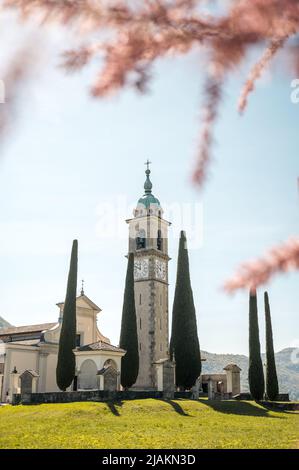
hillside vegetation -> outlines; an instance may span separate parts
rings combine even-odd
[[[6,328],[11,326],[4,318],[0,316],[0,328]]]

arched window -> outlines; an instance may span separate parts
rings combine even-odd
[[[163,247],[163,243],[162,234],[161,230],[158,230],[157,237],[157,249],[160,251],[162,251]]]
[[[142,249],[146,248],[146,234],[144,229],[141,229],[138,233],[136,239],[136,249]]]

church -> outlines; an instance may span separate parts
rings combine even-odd
[[[139,355],[139,374],[134,388],[141,390],[157,390],[159,377],[157,370],[162,362],[168,358],[169,336],[168,304],[168,230],[170,223],[163,218],[163,210],[159,201],[152,192],[151,172],[147,161],[146,177],[143,196],[139,200],[133,212],[133,217],[127,220],[129,231],[128,251],[135,254],[134,276]],[[57,323],[0,328],[0,402],[10,401],[13,393],[19,393],[21,386],[29,383],[29,392],[58,392],[56,381],[56,369],[59,339],[63,315],[64,303],[57,303],[59,311]],[[101,310],[85,293],[83,287],[76,301],[77,329],[77,346],[74,352],[76,359],[76,376],[71,390],[89,390],[120,389],[121,359],[127,352],[112,344],[101,332],[97,323]]]
[[[170,260],[168,253],[168,230],[171,223],[165,219],[160,201],[152,194],[152,183],[150,177],[149,161],[147,161],[146,177],[143,196],[139,199],[133,213],[133,217],[127,220],[128,228],[128,253],[134,253],[134,280],[139,357],[139,374],[132,389],[146,391],[174,391],[175,377],[175,364],[169,360],[168,264]],[[59,311],[57,322],[15,327],[0,328],[0,402],[12,402],[13,394],[59,392],[56,382],[56,369],[59,343],[64,307],[64,303],[57,303]],[[74,351],[76,362],[76,374],[72,385],[68,391],[117,391],[121,390],[120,378],[121,372],[121,359],[127,352],[117,346],[111,344],[110,340],[102,334],[98,327],[98,317],[102,310],[84,293],[83,284],[80,294],[76,299],[77,336],[76,341],[77,345]],[[197,390],[209,389],[213,393],[236,395],[240,392],[240,369],[234,364],[230,364],[224,368],[225,374],[204,374],[197,380]]]

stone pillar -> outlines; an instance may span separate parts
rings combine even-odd
[[[164,398],[171,399],[174,397],[175,385],[175,362],[168,359],[164,359],[166,360],[161,360],[155,363],[156,369],[156,382],[158,391],[163,391]]]
[[[174,398],[175,386],[175,363],[169,360],[168,360],[163,363],[163,397],[167,399],[172,399]]]
[[[198,400],[199,396],[200,386],[200,376],[196,381],[196,382],[192,388],[191,390],[192,392],[192,399]]]
[[[15,366],[13,370],[10,374],[10,382],[9,397],[9,401],[11,404],[13,394],[20,393],[19,382],[19,378],[20,374],[17,371]]]
[[[117,374],[117,391],[120,391],[121,387],[121,372],[118,371]]]
[[[3,374],[0,374],[0,402],[1,404],[2,394],[2,390],[3,386],[4,376]]]
[[[203,392],[202,381],[202,377],[201,375],[198,379],[199,392]]]
[[[240,375],[241,369],[235,364],[228,364],[224,369],[226,373],[227,377],[227,393],[231,393],[233,397],[234,396],[240,394]]]
[[[160,364],[156,364],[156,368],[157,382],[157,390],[159,391],[163,391],[163,363],[158,363]]]
[[[217,388],[219,389],[219,392],[221,396],[221,399],[223,399],[224,395],[224,383],[223,381],[219,381],[218,384]]]
[[[98,375],[99,381],[99,390],[102,391],[104,390],[104,375],[102,374],[100,375]]]
[[[38,376],[34,377],[32,379],[32,393],[37,393],[38,377]]]
[[[32,388],[32,393],[36,393],[37,391],[42,392],[46,392],[47,372],[47,358],[49,354],[48,353],[40,352],[39,356],[39,360],[38,369],[40,377],[38,383],[38,390],[37,387],[35,391],[34,392]]]
[[[213,400],[214,398],[214,389],[213,380],[210,378],[208,378],[208,398],[209,400]]]

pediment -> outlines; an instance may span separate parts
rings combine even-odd
[[[81,295],[76,298],[76,307],[82,307],[80,308],[90,309],[96,311],[97,313],[101,312],[101,309],[90,299],[85,295]],[[62,303],[58,303],[57,306],[63,310],[64,302],[60,302]]]
[[[100,307],[99,307],[93,302],[85,295],[79,295],[81,296],[77,297],[76,302],[77,307],[87,308],[97,311],[95,312],[99,312],[101,311]]]

